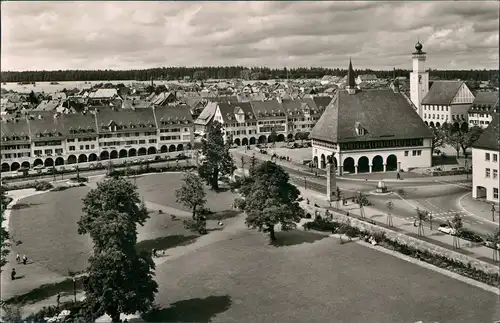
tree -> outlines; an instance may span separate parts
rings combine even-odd
[[[446,139],[446,133],[443,129],[436,127],[429,127],[433,135],[432,143],[431,148],[431,156],[433,155],[435,150],[444,146]]]
[[[252,175],[243,185],[241,192],[245,200],[243,208],[247,215],[246,221],[247,227],[256,228],[265,232],[269,232],[271,242],[276,240],[274,226],[280,222],[282,228],[289,228],[299,221],[305,212],[301,209],[297,200],[300,194],[300,192],[293,184],[289,183],[289,175],[279,166],[269,161],[261,164],[255,168]]]
[[[218,189],[218,181],[219,175],[227,175],[232,173],[235,168],[234,162],[229,151],[230,145],[224,142],[222,130],[222,125],[216,121],[208,125],[206,139],[202,139],[202,155],[205,157],[198,169],[200,177],[213,189]]]
[[[250,159],[249,168],[249,175],[252,176],[257,166],[257,157],[256,159],[255,154],[253,154]]]
[[[251,76],[251,70],[247,69],[240,71],[240,78],[244,80],[250,80]]]
[[[499,252],[500,238],[500,229],[495,232],[491,234],[488,234],[487,239],[491,245],[490,245],[493,250],[493,260],[495,261],[499,261],[499,257],[500,251]]]
[[[277,140],[277,135],[278,137],[277,133],[274,128],[273,128],[269,137],[269,142],[272,143],[272,147],[273,145],[274,147]]]
[[[460,135],[461,140],[459,144],[462,149],[464,156],[466,155],[466,149],[470,147],[477,141],[484,131],[483,128],[476,126],[472,127],[468,130],[469,131],[463,132],[461,130],[461,137]]]
[[[418,229],[418,234],[419,236],[423,236],[424,234],[424,230],[423,223],[428,219],[429,215],[429,211],[419,209],[418,207],[416,210],[417,215],[416,216],[416,221],[415,219]]]
[[[456,154],[457,158],[459,157],[460,147],[461,147],[460,143],[462,142],[462,133],[459,131],[455,131],[457,132],[449,132],[448,136],[446,138],[446,142],[456,150]]]
[[[460,233],[463,228],[463,223],[461,218],[459,214],[455,214],[452,219],[451,221],[447,221],[450,228],[453,229],[453,247],[456,248],[460,248],[460,244],[459,239]]]
[[[245,163],[245,159],[243,155],[241,157],[241,167],[243,171],[243,175],[245,178],[245,167],[244,169]]]
[[[88,277],[83,284],[89,306],[109,315],[113,322],[119,322],[120,313],[129,314],[137,312],[145,312],[151,309],[153,305],[158,286],[153,277],[155,266],[150,253],[137,250],[137,224],[143,225],[148,218],[148,214],[144,204],[140,202],[136,186],[118,177],[99,183],[95,189],[91,190],[83,200],[84,205],[83,209],[84,213],[78,223],[78,234],[89,234],[93,241],[93,254],[89,259],[89,265],[87,269]]]
[[[309,133],[307,132],[298,132],[296,135],[296,139],[301,140],[301,145],[303,145],[303,141],[308,139],[309,137]]]
[[[391,201],[390,201],[386,203],[386,205],[388,210],[387,219],[387,224],[390,228],[391,227],[393,226],[392,215],[392,211],[394,208],[394,203]]]
[[[186,172],[183,178],[183,182],[182,187],[175,191],[177,202],[182,203],[187,207],[192,208],[192,217],[194,221],[196,218],[196,214],[197,210],[205,205],[206,201],[206,194],[204,188],[203,183],[201,179],[196,173],[192,172]]]
[[[0,256],[0,269],[7,263],[7,257],[10,251],[8,248],[10,246],[9,239],[9,233],[6,228],[2,225],[5,220],[4,215],[4,211],[7,207],[8,201],[5,189],[2,185],[0,188],[0,223],[1,227],[0,232],[0,249],[1,247]]]
[[[207,75],[205,71],[201,70],[198,70],[194,72],[193,77],[194,80],[202,81],[207,79]]]

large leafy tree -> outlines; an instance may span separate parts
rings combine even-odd
[[[9,234],[6,228],[2,225],[1,225],[0,234],[0,246],[1,250],[0,253],[0,268],[4,266],[7,262],[7,257],[9,253],[8,247],[10,246],[9,241]],[[5,220],[4,215],[4,211],[7,206],[8,201],[5,193],[5,189],[2,185],[0,188],[0,224],[3,224]]]
[[[461,147],[460,144],[463,140],[463,135],[460,131],[456,131],[454,132],[449,132],[446,138],[446,143],[453,147],[456,151],[456,155],[458,159],[459,156],[460,148]]]
[[[466,155],[466,150],[472,146],[479,138],[482,134],[484,130],[480,127],[479,126],[475,126],[470,128],[469,127],[468,131],[462,131],[461,141],[460,142],[460,146],[462,149],[463,154]]]
[[[265,232],[269,232],[271,241],[276,241],[274,226],[279,223],[285,228],[293,227],[295,223],[299,221],[304,212],[300,207],[297,200],[300,194],[300,192],[293,184],[289,183],[289,175],[279,166],[274,163],[268,161],[259,165],[253,170],[251,175],[245,182],[241,191],[244,198],[244,203],[237,203],[247,213],[246,223],[248,227],[257,228]]]
[[[232,173],[236,167],[229,151],[230,145],[224,142],[222,128],[222,126],[219,122],[215,121],[209,125],[207,129],[206,139],[203,139],[202,144],[202,153],[204,159],[198,169],[200,177],[204,180],[214,189],[218,189],[218,181],[219,175],[227,175]]]
[[[145,312],[151,309],[153,305],[158,286],[154,279],[154,272],[155,266],[150,253],[143,251],[139,252],[136,247],[137,241],[137,224],[143,225],[148,217],[147,210],[140,202],[136,187],[132,184],[120,178],[113,178],[98,184],[97,188],[90,191],[84,199],[84,214],[78,223],[78,233],[83,234],[89,234],[94,242],[93,253],[89,260],[88,275],[84,285],[87,300],[90,307],[109,315],[113,322],[119,322],[120,313],[129,314],[137,312]]]
[[[191,172],[187,172],[183,178],[183,184],[179,189],[175,191],[175,195],[178,202],[183,203],[187,207],[189,207],[192,211],[192,217],[194,221],[196,218],[196,213],[197,209],[202,208],[206,202],[206,195],[203,183],[200,177],[195,173]]]
[[[446,141],[446,134],[445,130],[442,129],[437,127],[430,127],[430,129],[433,134],[431,149],[431,155],[433,155],[435,150],[439,148],[443,147]]]

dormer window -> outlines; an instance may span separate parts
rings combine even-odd
[[[356,134],[359,136],[364,136],[366,133],[366,131],[361,124],[362,123],[356,122],[355,126]]]

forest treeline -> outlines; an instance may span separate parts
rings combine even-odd
[[[36,82],[59,81],[95,81],[118,80],[136,80],[141,81],[152,80],[178,80],[188,77],[195,80],[218,79],[241,79],[250,80],[320,78],[326,75],[345,76],[348,70],[315,67],[307,68],[274,69],[262,67],[249,68],[242,66],[220,67],[168,67],[137,70],[69,70],[47,71],[24,71],[20,72],[6,71],[0,73],[1,82]],[[431,79],[456,79],[482,81],[498,81],[498,70],[430,70]],[[366,69],[362,70],[356,70],[356,74],[374,74],[381,78],[391,78],[395,75],[409,77],[410,71],[402,69],[388,70],[375,70]]]

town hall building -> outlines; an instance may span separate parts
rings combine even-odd
[[[431,166],[431,143],[433,136],[431,132],[420,117],[409,100],[400,92],[396,85],[391,89],[357,90],[351,61],[349,65],[346,90],[339,90],[336,95],[312,130],[310,137],[312,138],[312,156],[315,166],[324,169],[330,158],[337,169],[338,174],[409,170],[413,168]]]

